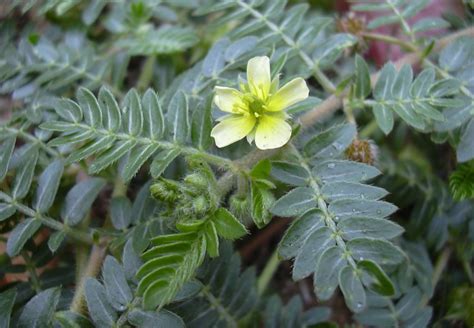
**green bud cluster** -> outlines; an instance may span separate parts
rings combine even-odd
[[[188,163],[192,171],[180,181],[170,180],[171,179],[160,178],[151,185],[150,190],[153,197],[167,205],[175,215],[178,222],[186,222],[194,220],[200,220],[212,214],[219,206],[220,198],[215,177],[211,169],[206,163],[193,159],[188,159]]]

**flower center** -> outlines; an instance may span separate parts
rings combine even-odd
[[[265,112],[266,107],[266,103],[262,100],[258,98],[254,97],[252,97],[249,101],[248,106],[250,113],[254,115],[254,116],[258,118],[260,116]]]

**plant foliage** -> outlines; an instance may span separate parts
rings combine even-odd
[[[340,1],[326,2],[271,0],[159,0],[11,1],[0,5],[0,318],[0,327],[324,327],[361,325],[375,327],[472,326],[474,217],[474,106],[472,3],[465,0],[450,13],[449,4],[442,17],[432,12],[435,2],[399,0],[351,1],[348,13],[337,12]],[[309,97],[288,107],[285,113],[271,113],[254,119],[283,118],[291,125],[291,140],[281,148],[262,151],[244,140],[219,149],[210,132],[223,117],[214,87],[245,89],[247,62],[257,56],[267,56],[271,64],[271,93],[297,77],[309,87]],[[248,107],[258,107],[250,93],[237,96]],[[221,107],[239,110],[234,101]]]

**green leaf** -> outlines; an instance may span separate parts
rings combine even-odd
[[[200,149],[204,150],[209,148],[212,143],[211,132],[212,126],[211,107],[211,103],[206,102],[204,106],[198,107],[194,112],[192,117],[191,132],[191,138],[194,145]]]
[[[315,265],[318,261],[323,251],[330,247],[335,245],[335,239],[333,239],[331,229],[324,227],[320,227],[307,235],[295,259],[293,270],[292,272],[293,280],[297,281],[303,279],[315,271]]]
[[[143,129],[143,113],[140,99],[136,90],[132,88],[125,96],[123,102],[125,116],[124,118],[126,127],[128,134],[132,136],[136,136],[141,134]]]
[[[41,292],[32,298],[24,307],[18,320],[17,327],[22,328],[37,328],[48,327],[52,325],[52,318],[60,297],[60,288],[51,288]]]
[[[112,307],[119,311],[124,311],[133,298],[132,292],[127,282],[124,271],[122,267],[115,258],[111,256],[107,256],[104,262],[103,271],[103,278],[107,296],[108,300]]]
[[[346,266],[340,271],[339,278],[339,282],[340,288],[344,296],[346,304],[351,311],[355,313],[358,313],[364,310],[366,306],[366,293],[363,286],[361,281],[356,272],[350,266]]]
[[[386,106],[381,104],[376,104],[372,109],[377,124],[383,132],[387,135],[392,131],[394,124],[394,119],[392,111]]]
[[[127,141],[120,142],[116,144],[112,148],[105,152],[100,154],[88,168],[88,172],[91,174],[96,174],[120,159],[131,149],[136,145],[136,140],[125,140]]]
[[[397,303],[395,309],[398,315],[401,320],[407,320],[414,316],[417,311],[422,300],[423,296],[421,292],[418,287],[412,287]]]
[[[106,295],[106,291],[103,285],[99,283],[96,279],[92,278],[86,278],[84,285],[85,297],[90,316],[97,327],[113,327],[117,319],[117,315],[108,301]]]
[[[340,182],[329,183],[322,186],[321,191],[325,199],[331,202],[342,199],[358,199],[377,200],[387,195],[388,192],[385,189],[377,187],[364,184],[350,182],[338,181]]]
[[[212,221],[209,221],[206,225],[204,230],[204,234],[206,242],[206,250],[210,257],[215,257],[219,256],[219,241],[216,227]]]
[[[82,221],[90,209],[93,203],[100,191],[106,184],[105,180],[98,178],[90,178],[79,183],[70,190],[66,196],[61,212],[61,216],[64,222],[68,225],[74,226],[75,225]]]
[[[371,92],[371,83],[369,69],[367,64],[364,59],[360,56],[356,54],[355,61],[355,79],[354,96],[359,99],[365,99]]]
[[[90,130],[83,130],[55,138],[48,142],[48,145],[52,147],[55,146],[60,146],[68,144],[76,144],[85,141],[94,137],[94,133]]]
[[[102,87],[99,91],[99,95],[98,97],[100,102],[105,109],[104,113],[106,117],[105,128],[110,131],[115,132],[120,131],[122,124],[122,116],[118,105],[114,97],[110,91],[106,87]]]
[[[74,152],[70,154],[66,160],[66,165],[68,165],[79,161],[83,159],[91,156],[99,152],[105,151],[112,147],[115,141],[115,136],[105,135],[107,136],[101,136],[94,140],[89,143],[79,150]]]
[[[106,6],[107,2],[102,0],[92,0],[82,12],[81,19],[82,17],[82,22],[88,26],[92,25],[97,19],[105,6]]]
[[[121,197],[116,197],[112,198],[110,205],[110,213],[112,224],[117,230],[125,229],[129,226],[131,222],[132,210],[132,205],[130,201],[127,197],[119,196]]]
[[[59,187],[59,184],[63,173],[64,167],[63,162],[59,159],[52,162],[43,172],[39,178],[38,183],[38,187],[36,191],[35,198],[33,206],[39,213],[43,213],[47,211],[52,205]]]
[[[77,91],[77,97],[80,106],[84,114],[85,119],[88,124],[92,127],[101,127],[103,120],[102,115],[102,111],[97,100],[90,90],[82,87]]]
[[[357,182],[369,180],[377,176],[381,173],[377,168],[363,163],[341,160],[328,160],[318,163],[312,170],[313,175],[318,176],[323,183],[331,183],[343,181],[346,182]]]
[[[69,99],[56,99],[54,109],[60,117],[68,122],[77,123],[81,122],[83,117],[83,113],[81,107],[75,102]]]
[[[278,252],[281,258],[288,259],[296,257],[309,234],[313,232],[314,230],[324,226],[323,213],[318,209],[314,209],[308,211],[294,221],[286,231],[278,246]]]
[[[267,186],[261,186],[259,183],[253,182],[251,184],[251,209],[252,217],[256,225],[260,228],[266,225],[270,221],[271,217],[269,210],[274,201],[274,195],[269,191]]]
[[[154,144],[144,145],[145,146],[136,147],[131,150],[129,158],[122,171],[121,176],[124,181],[129,181],[135,176],[138,171],[145,163],[158,149],[158,145]]]
[[[125,274],[128,281],[132,281],[136,282],[135,276],[138,270],[143,263],[140,257],[133,247],[133,239],[128,239],[124,247],[122,255],[122,261],[124,269]]]
[[[384,240],[364,237],[365,238],[358,238],[350,240],[346,243],[348,250],[352,253],[353,257],[359,261],[367,260],[371,260],[381,265],[396,265],[401,263],[405,258],[404,253],[397,247],[388,241]]]
[[[322,254],[318,262],[315,266],[314,281],[314,290],[319,299],[323,301],[330,299],[332,296],[339,283],[338,277],[341,270],[347,263],[343,253],[340,247],[335,246],[326,249]]]
[[[317,207],[317,203],[316,196],[311,188],[307,187],[297,187],[282,197],[274,203],[270,211],[275,215],[286,217],[290,217],[300,215],[310,209]]]
[[[415,112],[412,106],[395,104],[392,108],[406,123],[418,129],[423,130],[426,126],[424,121],[422,117]]]
[[[13,185],[12,196],[13,199],[21,199],[25,197],[29,191],[33,178],[35,169],[39,154],[37,147],[31,147],[22,157],[20,165],[17,171]]]
[[[156,179],[156,178],[160,177],[165,170],[171,163],[172,161],[180,155],[181,151],[179,148],[170,148],[172,149],[167,149],[162,151],[156,155],[151,164],[150,171],[152,177]]]
[[[271,162],[267,159],[265,159],[260,161],[251,169],[250,176],[256,179],[266,179],[270,175],[271,169]]]
[[[464,38],[459,38],[452,42],[446,47],[441,51],[439,58],[439,64],[443,70],[450,72],[451,71],[455,71],[461,68],[468,60],[472,54],[472,47],[469,46],[469,41]]]
[[[302,166],[290,162],[280,161],[274,161],[271,165],[271,175],[276,179],[287,184],[294,186],[303,186],[307,185],[309,177],[308,173]]]
[[[427,68],[420,73],[414,81],[410,88],[410,93],[411,97],[417,98],[421,98],[427,96],[429,92],[430,87],[435,81],[435,71],[431,68]]]
[[[413,71],[410,65],[404,65],[399,71],[392,87],[392,97],[398,99],[402,100],[406,99],[409,95],[410,86],[411,86],[413,78]]]
[[[143,296],[143,307],[148,310],[152,310],[154,308],[159,304],[165,303],[166,301],[165,291],[170,288],[169,282],[165,280],[156,280],[150,284],[147,288]]]
[[[84,316],[74,312],[70,311],[60,311],[55,313],[54,318],[60,326],[62,328],[94,328],[94,327],[89,319]]]
[[[221,207],[215,213],[212,219],[216,229],[218,235],[226,239],[234,240],[239,238],[243,236],[248,233],[246,228],[235,216],[226,209]]]
[[[12,216],[12,215],[16,213],[16,207],[10,204],[6,204],[0,203],[0,222],[5,220]]]
[[[369,218],[365,218],[361,217],[361,218],[350,219],[344,220],[338,224],[338,228],[343,235],[344,239],[349,240],[357,238],[365,237],[387,239],[392,239],[397,237],[401,235],[404,231],[402,227],[397,224],[386,219]]]
[[[457,159],[460,162],[466,162],[474,158],[474,147],[473,143],[474,137],[474,118],[470,120],[470,121],[464,129],[461,135],[461,139],[456,149]]]
[[[41,226],[41,223],[38,219],[28,218],[23,221],[17,225],[15,227],[9,235],[6,247],[7,254],[11,257],[17,256],[23,248],[26,243],[38,230]]]
[[[10,321],[11,315],[17,294],[16,290],[12,288],[10,288],[0,294],[0,327],[2,327],[6,328],[10,327]]]
[[[159,102],[157,94],[153,90],[149,89],[145,92],[142,100],[142,104],[144,120],[144,131],[151,139],[156,140],[160,139],[163,135],[165,129],[163,112]]]
[[[167,310],[160,310],[157,314],[156,312],[139,310],[140,309],[135,309],[129,313],[128,317],[128,321],[133,325],[137,327],[146,328],[164,327],[169,328],[184,328],[185,324],[181,318],[175,314]]]
[[[0,181],[1,181],[5,178],[9,165],[10,161],[15,145],[16,141],[16,137],[12,135],[12,137],[7,138],[3,143],[0,148]]]
[[[389,297],[395,295],[395,289],[390,279],[380,266],[376,263],[370,260],[364,260],[357,263],[357,268],[361,269],[370,275],[375,281],[369,287],[378,293],[378,294]]]
[[[146,261],[137,272],[136,277],[140,280],[138,289],[140,296],[143,292],[143,305],[145,309],[155,309],[164,305],[173,300],[176,294],[181,288],[185,282],[189,280],[194,274],[196,269],[203,261],[208,245],[212,248],[218,243],[217,235],[212,230],[211,226],[209,231],[205,231],[186,233],[178,233],[162,235],[152,238],[153,248],[144,254]],[[162,278],[164,273],[167,274],[166,278]],[[202,233],[206,234],[205,238]],[[213,241],[214,245],[210,245]],[[178,243],[180,246],[176,247]]]
[[[357,38],[354,35],[343,33],[332,35],[326,40],[316,48],[316,50],[313,55],[314,62],[316,63],[316,66],[322,67],[326,67],[334,63],[339,57],[342,54],[343,50],[352,46],[357,42]]]
[[[378,79],[375,85],[373,93],[376,100],[383,100],[392,99],[392,90],[395,80],[397,76],[397,72],[393,63],[389,62],[390,63],[385,64],[381,71]]]
[[[449,177],[449,184],[450,190],[452,195],[455,200],[460,201],[467,199],[474,198],[474,163],[464,163],[456,167],[455,171],[453,171]],[[0,209],[0,213],[2,212]],[[0,218],[2,217],[0,214]]]
[[[411,328],[428,327],[428,326],[433,315],[433,308],[431,307],[427,307],[420,310],[418,311],[416,315],[415,315],[404,323],[406,328]]]
[[[225,65],[225,52],[226,48],[230,45],[230,41],[227,39],[221,39],[214,44],[204,59],[202,66],[202,73],[205,77],[209,77],[209,78],[218,76],[221,71]]]
[[[49,237],[48,242],[48,246],[52,253],[55,253],[59,247],[60,247],[66,236],[66,233],[63,231],[56,231]]]
[[[170,102],[168,112],[169,118],[168,116],[169,123],[171,127],[171,132],[173,141],[179,143],[184,143],[187,139],[189,130],[188,105],[188,101],[186,95],[182,91],[178,91],[173,97]]]
[[[151,28],[145,32],[141,32],[129,38],[123,38],[118,42],[118,46],[125,48],[131,56],[142,55],[173,54],[174,53],[181,52],[197,43],[199,39],[196,34],[192,29],[173,26],[164,26],[157,29]]]
[[[356,134],[356,127],[352,124],[345,124],[343,125],[336,125],[312,138],[304,147],[304,152],[309,156],[321,158],[335,157],[341,154],[351,143]]]
[[[329,206],[329,211],[337,216],[339,220],[344,220],[344,219],[360,217],[377,218],[382,218],[386,217],[390,215],[397,210],[397,207],[387,202],[381,201],[363,200],[344,199],[332,202]]]

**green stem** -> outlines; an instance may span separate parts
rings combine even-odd
[[[257,288],[259,296],[263,295],[269,283],[273,277],[280,263],[280,259],[278,257],[278,253],[277,249],[275,249],[269,260],[266,264],[265,267],[262,272],[258,279],[257,284]]]
[[[0,200],[13,206],[20,212],[24,214],[29,217],[34,218],[40,221],[43,225],[47,226],[52,229],[60,231],[64,231],[67,235],[75,240],[88,244],[93,244],[93,241],[89,232],[85,231],[82,231],[66,225],[56,220],[38,212],[18,202],[4,192],[0,191]]]
[[[21,252],[23,259],[24,257],[26,269],[28,270],[29,275],[33,289],[38,293],[41,291],[41,286],[38,275],[37,276],[36,268],[30,256],[27,251],[23,251]]]
[[[471,265],[468,260],[464,259],[462,259],[462,264],[465,272],[472,286],[473,284],[474,286],[474,276],[473,272],[471,268]]]
[[[154,65],[155,67],[156,59],[156,55],[151,55],[149,56],[148,56],[142,67],[142,69],[136,85],[137,89],[142,92],[149,86],[153,77]]]
[[[210,286],[206,286],[201,290],[200,294],[201,294],[208,300],[212,307],[216,309],[219,314],[226,322],[226,327],[232,327],[237,328],[238,324],[236,320],[229,312],[214,295],[210,292],[209,287]]]
[[[382,34],[376,33],[364,32],[366,33],[362,33],[362,36],[367,39],[372,40],[382,41],[388,43],[397,45],[410,51],[410,52],[414,52],[418,51],[418,48],[410,42],[408,42],[398,38]]]
[[[136,297],[128,306],[126,311],[122,313],[116,322],[115,327],[119,328],[126,324],[128,318],[128,314],[138,305],[140,304],[142,298]]]
[[[374,132],[379,129],[378,126],[377,122],[374,120],[373,120],[363,128],[359,133],[360,138],[368,138],[373,135]]]
[[[385,2],[390,6],[392,10],[399,19],[400,22],[407,35],[409,36],[412,42],[412,43],[416,43],[416,38],[415,34],[408,23],[404,17],[400,12],[397,7],[393,4],[392,0],[386,0]]]
[[[452,253],[452,249],[450,247],[446,247],[438,258],[436,262],[434,270],[433,269],[432,282],[433,288],[435,288],[439,281],[441,276],[447,265],[449,261],[450,257]]]
[[[443,251],[438,258],[435,265],[432,276],[432,284],[433,290],[434,290],[439,282],[440,278],[448,263],[451,255],[452,254],[452,250],[449,246],[443,250]],[[429,296],[425,295],[422,300],[420,306],[422,307],[427,305],[430,299]]]
[[[54,149],[50,147],[44,142],[33,135],[28,133],[23,130],[26,128],[17,129],[19,128],[4,126],[0,126],[0,131],[5,131],[17,136],[33,144],[36,144],[48,154],[56,158],[61,158],[64,156],[63,155]]]
[[[197,156],[210,164],[223,168],[238,172],[240,171],[240,167],[237,165],[230,159],[207,153],[207,152],[191,147],[184,146],[178,143],[159,140],[146,137],[134,137],[128,134],[109,131],[104,128],[93,128],[85,124],[80,123],[71,124],[71,128],[77,128],[85,131],[89,131],[98,136],[112,137],[118,140],[132,141],[142,145],[155,145],[162,149],[179,149],[183,155]]]

